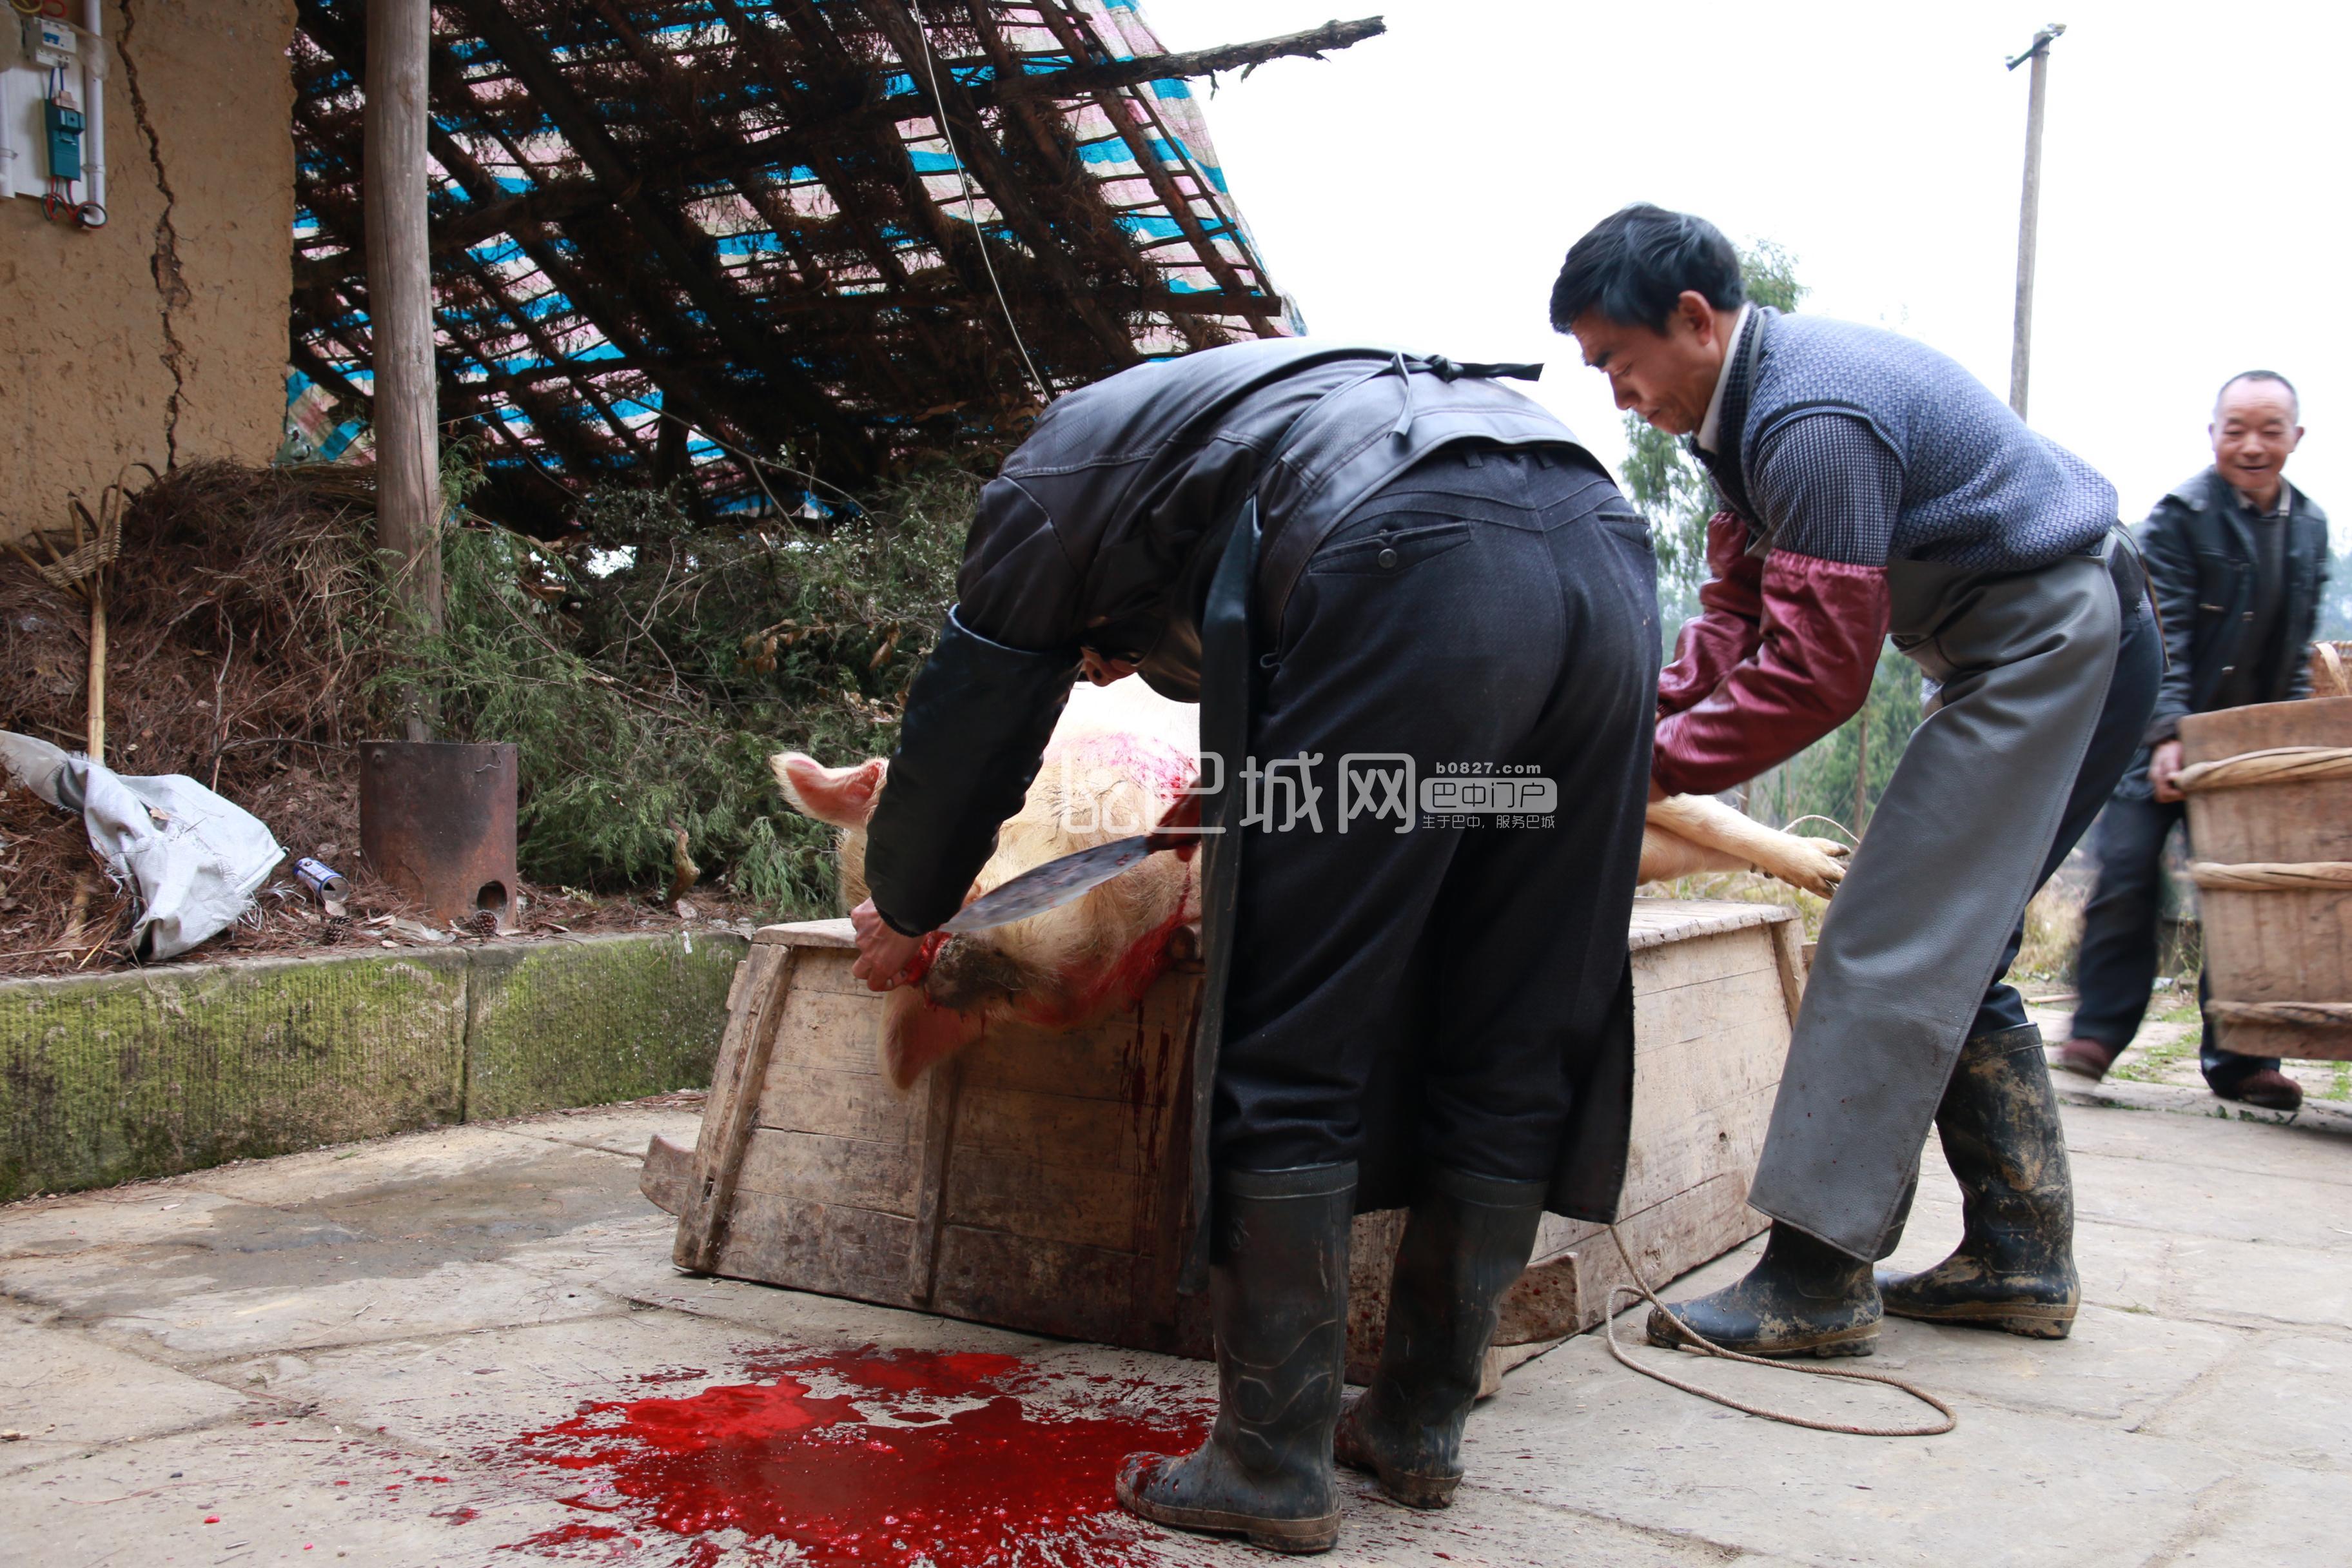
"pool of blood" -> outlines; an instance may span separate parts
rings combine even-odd
[[[559,1558],[641,1544],[690,1568],[719,1563],[728,1551],[714,1536],[772,1544],[799,1564],[1107,1568],[1133,1562],[1135,1544],[1155,1533],[1116,1510],[1111,1484],[1119,1461],[1134,1451],[1182,1453],[1202,1439],[1212,1410],[1199,1392],[1110,1378],[1049,1378],[1014,1356],[867,1350],[782,1353],[751,1361],[744,1383],[715,1384],[697,1394],[587,1403],[570,1419],[511,1438],[503,1453],[531,1464],[578,1473],[586,1486],[563,1500],[595,1516],[512,1543],[517,1552]]]

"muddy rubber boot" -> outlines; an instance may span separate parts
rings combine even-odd
[[[1749,1354],[1774,1357],[1842,1357],[1874,1353],[1883,1310],[1870,1266],[1793,1227],[1775,1221],[1764,1254],[1749,1273],[1731,1285],[1703,1297],[1653,1310],[1646,1325],[1651,1343],[1669,1347],[1685,1342],[1677,1329],[1685,1322],[1719,1347]]]
[[[1461,1479],[1460,1444],[1466,1419],[1481,1385],[1486,1352],[1496,1330],[1501,1298],[1524,1270],[1543,1214],[1547,1184],[1480,1178],[1440,1168],[1426,1196],[1413,1205],[1395,1258],[1382,1347],[1377,1372],[1368,1391],[1348,1404],[1334,1437],[1338,1462],[1376,1475],[1383,1493],[1415,1509],[1447,1507]]]
[[[1190,1456],[1134,1455],[1123,1464],[1114,1489],[1121,1507],[1145,1520],[1183,1530],[1243,1536],[1259,1547],[1288,1552],[1324,1552],[1338,1541],[1339,1511],[1331,1442],[1343,1389],[1349,1252],[1356,1168],[1353,1163],[1272,1173],[1230,1173],[1220,1182],[1210,1301],[1219,1376],[1219,1411],[1208,1440]]]
[[[1947,1160],[1963,1192],[1964,1236],[1956,1252],[1933,1268],[1909,1275],[1881,1274],[1879,1284],[1886,1311],[1908,1319],[1989,1327],[2033,1338],[2066,1338],[2080,1301],[2079,1279],[2072,1258],[2073,1195],[2061,1122],[2037,1026],[2026,1025],[1968,1040],[1936,1118]]]

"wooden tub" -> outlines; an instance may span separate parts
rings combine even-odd
[[[2210,994],[2206,1017],[2225,1049],[2256,1057],[2352,1059],[2352,697],[2249,706],[2186,717],[2180,723],[2189,823]]]
[[[646,1195],[679,1216],[674,1259],[695,1270],[1139,1349],[1207,1354],[1204,1300],[1175,1290],[1190,1216],[1188,1047],[1201,981],[1197,972],[1171,971],[1138,1006],[1079,1034],[1002,1028],[898,1095],[877,1069],[881,1000],[848,974],[854,953],[846,921],[763,928],[740,969],[698,1141],[691,1152],[656,1138],[644,1170]],[[1654,1286],[1720,1255],[1765,1227],[1744,1200],[1785,1055],[1801,982],[1799,926],[1776,905],[1638,900],[1630,933],[1636,989],[1635,1121],[1621,1230]],[[1604,1228],[1548,1215],[1529,1269],[1506,1300],[1498,1346],[1545,1344],[1595,1325],[1625,1270]],[[1350,1310],[1351,1373],[1361,1373],[1378,1352],[1389,1266],[1404,1215],[1392,1210],[1358,1218]]]

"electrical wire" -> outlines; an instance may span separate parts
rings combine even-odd
[[[1051,405],[1054,395],[1028,353],[991,259],[984,232],[977,218],[971,183],[956,144],[939,86],[937,58],[919,0],[908,0],[923,43],[933,108],[961,187],[968,222],[973,230],[984,268],[1008,325],[1012,339],[1030,378],[1045,404]]]

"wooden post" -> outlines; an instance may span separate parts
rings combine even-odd
[[[88,672],[88,708],[86,726],[86,752],[91,763],[104,765],[106,729],[105,718],[108,637],[104,567],[95,570],[89,582],[90,609]]]
[[[2052,24],[2036,34],[2027,51],[2007,63],[2011,70],[2030,60],[2029,110],[2020,225],[2010,405],[2021,420],[2026,416],[2042,138],[2049,45],[2066,30],[2063,24]]]
[[[370,321],[373,352],[373,421],[376,453],[378,538],[399,595],[423,627],[437,631],[444,621],[439,533],[442,514],[427,219],[428,52],[431,29],[431,0],[372,0],[366,8],[363,132],[363,189]],[[404,728],[409,741],[430,740],[434,715],[428,695],[411,689],[402,692]]]

